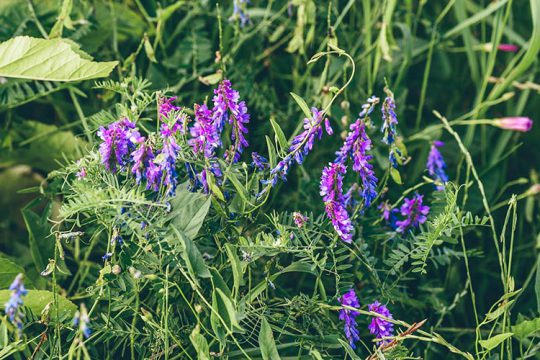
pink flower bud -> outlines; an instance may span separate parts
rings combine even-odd
[[[505,52],[512,52],[514,53],[518,51],[519,49],[520,48],[516,45],[512,44],[501,44],[496,48],[499,50]]]
[[[529,131],[532,127],[533,123],[532,119],[525,117],[507,117],[499,119],[495,119],[493,123],[494,125],[503,129],[516,131],[525,132]]]

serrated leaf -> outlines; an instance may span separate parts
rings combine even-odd
[[[263,360],[279,360],[280,358],[274,339],[272,330],[266,318],[263,315],[262,320],[261,327],[258,339],[260,349]]]
[[[81,56],[80,51],[61,39],[41,39],[24,36],[18,36],[0,44],[0,76],[10,78],[18,78],[38,80],[71,82],[104,77],[108,76],[118,62],[96,62],[85,59]]]

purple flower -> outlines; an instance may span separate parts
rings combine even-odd
[[[336,163],[344,164],[350,156],[353,161],[353,170],[359,174],[362,181],[362,185],[359,193],[364,200],[365,207],[369,207],[374,199],[377,195],[376,189],[378,180],[373,171],[373,165],[368,162],[374,157],[368,153],[372,147],[372,143],[365,130],[365,123],[359,118],[350,126],[350,130],[340,150],[336,152]]]
[[[497,48],[499,50],[505,52],[516,52],[520,49],[519,48],[517,45],[512,44],[499,44]]]
[[[159,104],[158,109],[160,121],[161,120],[168,118],[170,112],[173,111],[179,111],[181,108],[172,104],[172,102],[176,100],[177,97],[160,97],[159,100]]]
[[[81,332],[85,338],[89,337],[91,333],[91,330],[89,326],[90,321],[86,307],[84,304],[81,304],[80,309],[75,314],[73,320],[73,326],[78,326]]]
[[[23,274],[18,274],[10,285],[9,290],[12,290],[11,295],[7,303],[5,303],[5,312],[8,316],[11,322],[16,325],[20,334],[22,331],[23,324],[22,319],[25,315],[20,311],[20,307],[23,303],[22,297],[26,295],[28,292],[24,286],[23,281]]]
[[[523,132],[527,132],[530,131],[533,125],[533,120],[527,117],[504,117],[506,118],[496,119],[492,122],[495,124],[493,125],[503,129]]]
[[[244,101],[239,101],[239,91],[232,89],[230,80],[224,79],[214,92],[213,103],[214,103],[213,114],[214,125],[219,138],[226,121],[232,124],[231,139],[233,143],[232,148],[228,153],[229,158],[234,162],[238,161],[243,150],[248,144],[245,135],[248,131],[245,125],[249,122],[250,116],[247,112],[247,108]]]
[[[294,160],[298,164],[302,164],[304,158],[313,148],[315,138],[318,137],[320,140],[322,136],[322,125],[324,121],[326,132],[330,135],[334,134],[328,119],[323,119],[324,113],[316,108],[312,106],[312,116],[310,119],[306,118],[304,120],[304,131],[294,138],[289,148],[289,152],[270,172],[270,179],[260,181],[265,185],[275,186],[279,177],[285,182],[289,170]],[[260,198],[267,189],[265,188],[259,196]]]
[[[397,132],[396,127],[398,123],[397,116],[395,112],[396,107],[393,93],[387,88],[384,89],[387,95],[382,105],[382,113],[383,123],[381,129],[382,134],[383,132],[383,138],[382,140],[385,144],[390,145],[394,143]]]
[[[233,21],[239,18],[241,27],[243,27],[252,21],[250,19],[246,12],[247,5],[249,2],[249,0],[234,0],[233,7],[233,13],[229,20]]]
[[[77,166],[78,164],[80,170],[76,173],[76,178],[79,180],[81,180],[87,176],[86,168],[85,167],[81,165],[81,160],[78,160],[77,162]]]
[[[256,152],[252,152],[252,166],[256,168],[260,171],[264,171],[265,169],[269,167],[268,160],[264,157],[260,155]]]
[[[136,176],[136,183],[141,183],[142,179],[146,179],[147,183],[147,189],[152,189],[156,192],[159,188],[159,184],[161,179],[161,174],[159,169],[153,161],[155,157],[151,146],[145,142],[144,136],[138,147],[131,155],[133,163],[132,171]]]
[[[195,124],[190,130],[191,139],[187,141],[195,153],[203,153],[205,158],[210,158],[214,156],[215,150],[220,144],[219,134],[216,132],[216,128],[214,122],[212,110],[209,110],[205,104],[201,105],[195,104],[194,108],[195,118]]]
[[[340,163],[331,163],[323,169],[320,186],[320,194],[323,198],[326,212],[332,223],[334,228],[340,237],[344,242],[351,243],[352,241],[352,237],[353,227],[345,206],[342,187],[343,187],[343,176],[346,171],[346,167]]]
[[[298,228],[302,228],[307,221],[309,220],[308,217],[307,217],[299,212],[293,212],[293,217],[294,221]]]
[[[428,205],[423,205],[423,195],[415,194],[411,199],[405,198],[400,210],[401,215],[404,216],[404,220],[396,221],[396,232],[403,233],[411,227],[417,227],[421,224],[425,223],[428,214],[430,209]]]
[[[113,253],[109,252],[105,253],[102,257],[102,260],[105,261],[106,261],[112,257]]]
[[[393,336],[393,330],[394,324],[384,319],[377,317],[373,317],[373,318],[368,328],[369,328],[370,333],[376,336],[376,338],[381,339],[385,337]],[[377,301],[373,303],[368,305],[368,310],[379,314],[389,319],[393,319],[392,315],[386,306],[382,304]]]
[[[428,156],[426,167],[430,176],[440,183],[435,186],[439,190],[443,190],[445,185],[448,181],[448,177],[445,172],[446,165],[444,160],[441,154],[438,149],[438,147],[442,147],[445,143],[441,141],[434,141],[431,147],[430,152]]]
[[[97,134],[103,141],[100,145],[99,150],[101,155],[101,159],[107,170],[116,171],[118,165],[122,167],[126,164],[129,152],[139,140],[140,136],[139,132],[135,129],[135,124],[127,119],[124,119],[110,124],[107,128],[101,127]]]
[[[344,332],[346,337],[349,341],[350,346],[355,350],[355,342],[359,340],[359,333],[357,327],[356,318],[359,314],[357,311],[349,309],[344,309],[339,310],[339,319],[345,322],[344,327]],[[340,297],[338,299],[342,306],[343,305],[358,308],[360,307],[355,291],[351,289]]]
[[[173,126],[171,129],[167,124],[162,124],[160,133],[163,140],[163,145],[159,155],[154,162],[159,166],[163,179],[163,185],[168,186],[169,188],[169,193],[174,193],[177,184],[176,161],[180,148],[176,141],[174,136],[177,129]]]
[[[312,114],[312,118],[304,118],[304,131],[298,135],[294,137],[291,145],[288,151],[291,153],[298,164],[302,164],[305,156],[312,150],[316,136],[320,140],[322,136],[322,125],[324,120],[325,126],[325,130],[330,136],[333,132],[328,119],[323,119],[323,112],[314,107],[311,108]]]

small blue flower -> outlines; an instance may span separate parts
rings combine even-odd
[[[9,318],[12,323],[17,326],[20,335],[22,331],[23,325],[22,319],[24,315],[20,310],[20,308],[23,304],[22,296],[23,298],[28,292],[25,288],[23,282],[23,274],[18,274],[8,289],[12,291],[9,301],[5,305],[5,311]]]

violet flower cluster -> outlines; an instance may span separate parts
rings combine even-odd
[[[265,185],[275,186],[279,177],[280,178],[285,181],[289,170],[295,160],[298,165],[302,164],[305,157],[313,148],[316,137],[321,140],[323,132],[322,127],[324,121],[325,130],[328,135],[332,135],[333,131],[328,118],[324,118],[324,113],[316,108],[312,106],[312,117],[304,119],[304,129],[301,133],[294,137],[288,150],[289,152],[270,172],[270,179],[260,181]],[[263,194],[261,193],[259,197]]]
[[[448,177],[445,171],[446,167],[446,164],[438,148],[444,146],[444,142],[440,141],[434,141],[431,147],[430,152],[428,156],[426,167],[428,174],[434,178],[438,183],[436,186],[437,190],[444,190],[445,185],[448,181]]]
[[[107,128],[101,127],[98,132],[98,136],[103,140],[99,148],[103,164],[105,165],[106,169],[116,173],[117,170],[117,166],[124,167],[129,160],[129,153],[134,149],[135,145],[140,137],[138,130],[136,130],[134,123],[127,119],[123,119],[109,125]]]
[[[368,327],[371,334],[375,335],[379,339],[385,338],[393,335],[394,328],[394,324],[386,320],[379,317],[373,317],[372,321]],[[377,301],[373,303],[368,305],[368,310],[379,314],[389,319],[393,319],[392,315],[388,309],[386,305],[382,304]]]
[[[396,231],[400,233],[405,233],[409,228],[413,227],[417,227],[421,224],[425,223],[427,219],[427,216],[430,210],[430,207],[426,205],[423,205],[423,195],[415,194],[411,199],[405,198],[400,210],[401,215],[404,217],[403,220],[396,221]]]
[[[331,163],[323,169],[320,186],[320,194],[324,200],[326,214],[330,219],[335,230],[343,241],[351,244],[352,240],[353,227],[348,213],[345,206],[345,200],[343,194],[343,177],[346,172],[346,167],[341,163]]]
[[[397,128],[398,120],[395,111],[396,106],[393,93],[387,88],[384,89],[387,95],[382,105],[382,115],[383,123],[381,129],[383,136],[382,141],[386,144],[390,146],[389,154],[389,158],[390,162],[393,167],[397,167],[397,158],[396,153],[399,157],[401,154],[395,143],[397,135]]]
[[[309,219],[308,218],[308,217],[299,212],[293,212],[293,219],[295,223],[298,228],[302,228]]]
[[[233,89],[229,80],[224,79],[220,84],[216,90],[214,90],[214,95],[213,99],[214,107],[212,111],[215,130],[218,139],[227,121],[232,125],[231,134],[232,145],[230,150],[227,152],[227,156],[235,163],[239,161],[243,149],[249,145],[245,137],[248,131],[246,125],[250,121],[250,116],[247,111],[247,107],[244,101],[239,101],[240,97],[239,92]]]
[[[360,194],[364,201],[364,206],[369,207],[374,199],[377,195],[376,189],[378,180],[374,173],[373,166],[370,162],[373,157],[368,153],[372,148],[372,143],[365,130],[365,122],[359,118],[350,126],[350,131],[347,136],[342,147],[336,154],[336,163],[344,164],[349,156],[353,161],[352,169],[359,174],[362,182],[360,190]]]
[[[344,332],[346,337],[349,341],[350,346],[354,349],[356,348],[355,343],[357,341],[360,339],[359,332],[357,328],[356,317],[360,314],[356,311],[351,309],[344,309],[339,310],[339,319],[344,321]],[[345,293],[340,297],[338,299],[342,306],[343,305],[358,308],[360,307],[360,305],[355,292],[352,288],[349,291]]]
[[[18,274],[11,284],[9,288],[12,292],[10,297],[7,303],[5,303],[5,312],[8,317],[13,324],[17,327],[19,334],[22,332],[23,324],[22,320],[24,316],[20,309],[23,304],[23,298],[28,292],[24,286],[23,281],[23,274]]]

